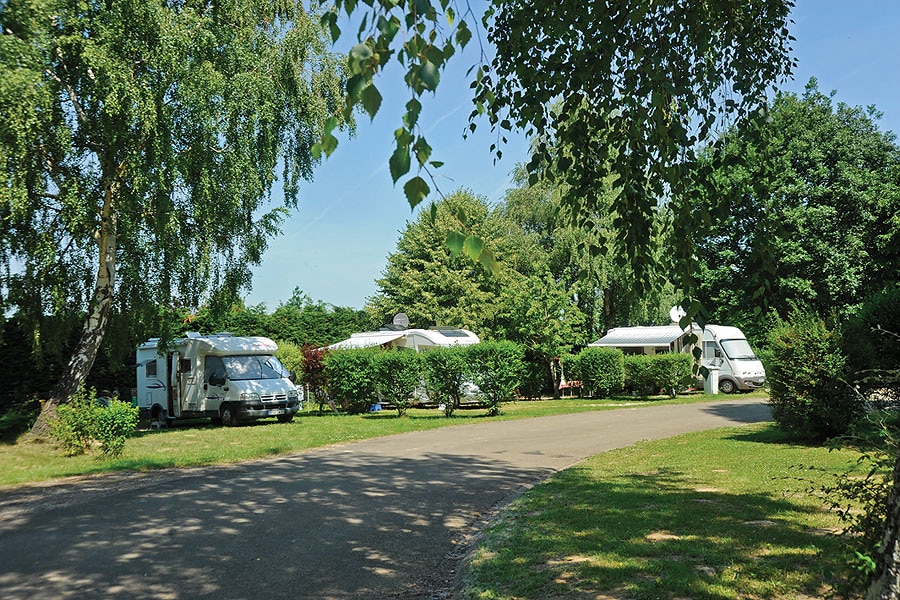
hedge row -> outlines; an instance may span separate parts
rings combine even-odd
[[[476,345],[439,348],[420,354],[407,349],[348,349],[331,351],[326,355],[321,372],[324,377],[316,382],[316,389],[326,389],[330,398],[349,413],[367,412],[373,403],[380,401],[392,404],[402,417],[417,401],[426,400],[443,407],[445,415],[450,417],[465,396],[472,394],[487,405],[489,414],[499,414],[501,402],[510,401],[525,376],[523,349],[514,342],[482,342]],[[304,377],[308,384],[313,375],[305,368]],[[321,394],[316,394],[322,405]]]
[[[590,397],[607,397],[627,389],[643,397],[663,392],[673,397],[681,390],[693,383],[691,355],[678,353],[651,355],[625,355],[619,350],[611,348],[588,348],[567,360],[565,366],[568,379],[582,381],[582,395]]]

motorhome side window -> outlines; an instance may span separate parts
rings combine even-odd
[[[145,363],[145,377],[157,377],[157,361],[153,360]]]
[[[223,359],[217,356],[207,356],[205,360],[204,382],[209,383],[212,376],[223,381],[226,373]]]

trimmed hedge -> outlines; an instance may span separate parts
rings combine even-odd
[[[663,392],[674,398],[680,390],[690,385],[693,378],[692,373],[692,359],[689,354],[681,353],[667,353],[654,355],[629,355],[625,357],[624,364],[626,385],[641,397],[645,397]]]
[[[460,406],[461,400],[465,393],[465,386],[471,379],[470,368],[467,356],[468,346],[453,346],[433,349],[423,355],[423,360],[426,384],[426,388],[430,399],[438,405],[444,407],[444,414],[448,417],[452,416],[454,410]]]
[[[423,378],[422,358],[415,350],[403,349],[391,349],[374,354],[373,363],[376,379],[376,389],[382,399],[393,404],[401,417],[406,415],[408,408],[412,405],[416,390]]]
[[[486,403],[489,415],[499,415],[501,402],[510,401],[517,388],[521,385],[524,374],[524,351],[522,347],[512,342],[506,341],[496,341],[492,342],[484,342],[468,347],[467,353],[474,380],[480,391],[480,395]]]
[[[625,382],[624,354],[619,350],[611,348],[599,348],[591,347],[584,350],[568,361],[568,375],[570,379],[582,381],[582,391],[593,397],[608,397],[623,390]]]
[[[376,394],[376,380],[374,362],[376,354],[382,350],[362,349],[343,349],[330,351],[327,356],[325,367],[325,372],[332,397],[346,411],[351,414],[363,413],[368,411]]]

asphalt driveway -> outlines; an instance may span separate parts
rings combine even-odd
[[[491,422],[392,436],[231,466],[97,477],[66,483],[0,491],[0,597],[7,599],[47,599],[70,598],[250,599],[447,598],[473,536],[497,509],[532,484],[591,455],[646,439],[656,439],[691,431],[770,420],[768,408],[757,400],[732,397],[716,403],[634,408],[515,421]]]

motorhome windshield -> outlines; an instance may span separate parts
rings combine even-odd
[[[269,355],[239,355],[235,356],[221,356],[229,380],[245,380],[278,379],[288,376],[288,372],[276,357]]]
[[[728,357],[733,360],[758,360],[746,339],[734,339],[730,340],[722,340],[721,343],[723,349]]]

